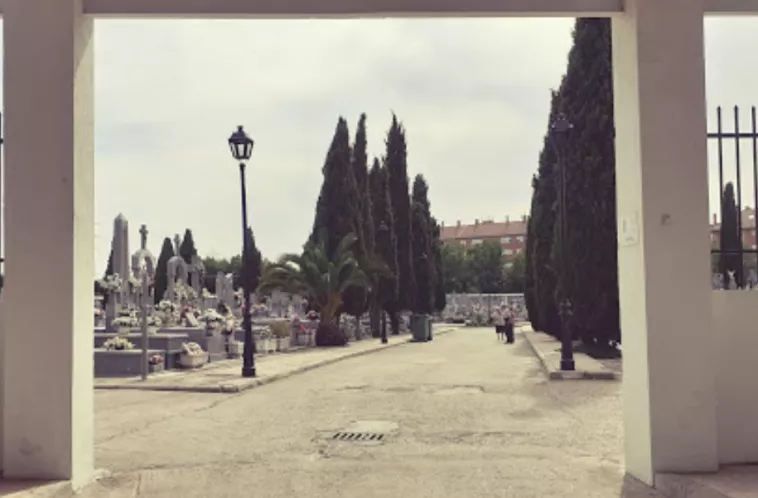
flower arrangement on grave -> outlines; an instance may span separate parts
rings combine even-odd
[[[113,319],[112,326],[119,330],[119,332],[127,332],[131,328],[139,326],[139,322],[136,313],[133,311],[128,309],[124,309],[119,312],[117,317]]]
[[[156,365],[161,364],[164,362],[164,358],[162,355],[158,354],[153,354],[155,355],[151,355],[148,359],[148,363],[151,365]]]
[[[116,336],[108,339],[103,343],[102,347],[108,350],[130,350],[134,348],[134,344],[130,342],[130,341],[123,337]]]
[[[112,274],[110,275],[106,275],[103,279],[99,280],[99,284],[106,294],[111,294],[120,291],[122,288],[122,280],[118,274]]]
[[[194,342],[182,342],[182,354],[190,356],[196,356],[203,355],[204,351],[198,343]]]
[[[182,351],[180,355],[179,361],[182,366],[186,368],[196,368],[201,366],[206,363],[208,358],[206,353],[197,342],[184,342],[182,345]]]
[[[200,317],[201,320],[205,322],[207,328],[211,328],[216,329],[221,328],[222,324],[226,321],[225,317],[220,314],[214,309],[210,308],[205,310]]]
[[[167,300],[161,300],[155,307],[156,310],[161,312],[168,313],[174,313],[177,309],[177,305],[173,301]]]

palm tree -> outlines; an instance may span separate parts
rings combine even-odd
[[[352,251],[353,244],[358,240],[354,234],[348,234],[340,242],[332,260],[328,259],[324,241],[305,244],[302,255],[294,254],[287,254],[281,257],[278,262],[268,265],[260,283],[260,292],[265,293],[277,289],[294,294],[305,295],[311,305],[320,315],[320,322],[316,332],[316,346],[335,346],[347,344],[347,336],[338,327],[337,318],[343,305],[343,294],[348,287],[355,286],[369,288],[370,284],[365,273],[361,269]]]

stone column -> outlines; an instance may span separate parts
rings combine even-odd
[[[1,357],[5,381],[2,405],[2,464],[5,478],[69,479],[75,487],[88,482],[93,474],[93,335],[92,318],[94,255],[93,29],[91,20],[82,15],[81,0],[3,0],[5,134],[6,180],[6,285],[4,291],[4,346]]]
[[[692,472],[718,469],[715,383],[711,326],[710,264],[703,15],[703,0],[626,0],[626,13],[612,20],[616,135],[616,168],[619,244],[619,284],[624,356],[623,396],[627,471],[651,485],[655,473],[669,471]]]

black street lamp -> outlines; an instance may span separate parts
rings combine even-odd
[[[563,159],[563,150],[568,135],[573,128],[573,124],[568,121],[565,115],[559,114],[556,120],[551,126],[552,143],[555,151],[559,175],[559,239],[560,249],[559,253],[562,282],[559,286],[560,297],[559,302],[559,313],[561,320],[561,337],[562,341],[560,366],[563,371],[575,371],[575,364],[573,356],[573,349],[571,328],[572,306],[568,288],[568,262],[566,241],[567,229],[566,200],[566,168]]]
[[[254,142],[244,131],[242,125],[238,127],[228,140],[232,155],[239,163],[241,186],[242,228],[243,243],[242,266],[242,278],[244,298],[243,324],[244,328],[244,340],[242,377],[256,377],[254,353],[255,347],[252,331],[251,308],[251,297],[250,280],[247,274],[248,255],[247,230],[248,226],[245,172],[246,162],[251,158]]]

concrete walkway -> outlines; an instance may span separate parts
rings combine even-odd
[[[112,473],[81,493],[81,498],[162,497],[204,498],[211,497],[396,497],[625,498],[658,497],[653,491],[623,478],[620,382],[548,382],[532,352],[519,334],[515,345],[499,344],[492,329],[465,328],[437,337],[432,343],[408,343],[368,355],[352,358],[245,392],[235,394],[107,390],[96,391],[96,464]],[[382,435],[382,440],[346,441],[332,437],[339,431],[368,431]]]

